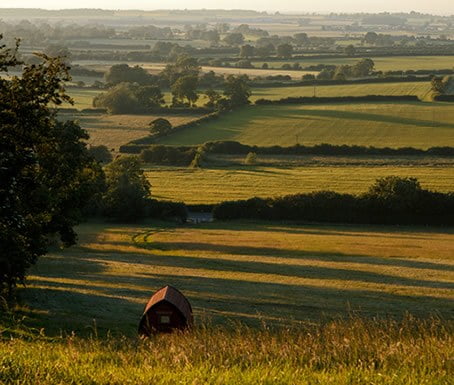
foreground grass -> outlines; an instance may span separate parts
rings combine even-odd
[[[376,178],[392,175],[405,177],[409,176],[418,178],[424,188],[445,192],[454,191],[454,178],[453,167],[451,163],[444,165],[408,165],[390,164],[384,165],[358,164],[332,165],[328,163],[324,165],[276,166],[271,165],[247,166],[238,166],[196,169],[163,167],[146,167],[146,176],[151,183],[153,197],[161,199],[176,201],[182,201],[188,204],[199,203],[216,203],[227,200],[247,199],[255,196],[264,197],[269,197],[323,190],[331,190],[343,193],[361,193],[366,191]]]
[[[86,224],[78,228],[79,244],[68,249],[56,250],[42,258],[31,271],[26,288],[20,289],[21,309],[28,326],[43,328],[49,334],[71,333],[88,334],[95,323],[100,335],[109,332],[134,336],[144,307],[151,294],[160,287],[170,284],[180,289],[189,298],[194,310],[197,324],[209,322],[217,325],[240,321],[256,327],[263,322],[274,325],[299,325],[306,322],[318,323],[349,316],[352,311],[361,316],[401,317],[407,312],[423,318],[435,313],[449,319],[453,317],[454,263],[452,253],[454,238],[453,229],[441,229],[359,226],[307,226],[279,223],[217,222],[205,225],[175,225],[163,223],[152,223],[132,226],[101,223]]]
[[[267,146],[278,145],[287,146],[299,143],[305,145],[315,145],[320,143],[374,146],[379,147],[404,147],[409,146],[425,149],[432,146],[454,146],[454,105],[446,103],[360,103],[354,104],[257,106],[243,108],[224,116],[218,120],[173,134],[161,139],[159,143],[175,145],[195,145],[218,140],[235,140],[245,144]]]
[[[322,325],[274,330],[263,328],[256,330],[239,325],[230,330],[206,327],[186,333],[158,336],[149,341],[115,338],[100,340],[93,338],[85,340],[73,337],[50,340],[39,338],[31,341],[18,339],[0,341],[0,384],[42,385],[71,384],[297,384],[393,384],[397,385],[436,384],[452,384],[454,343],[452,323],[434,319],[422,321],[409,318],[403,322],[354,319],[347,321],[337,321]]]

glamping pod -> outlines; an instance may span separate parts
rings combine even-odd
[[[171,286],[165,286],[154,293],[147,304],[139,325],[139,334],[147,336],[152,334],[161,332],[165,333],[170,332],[176,329],[182,330],[191,326],[193,321],[192,310],[190,303],[180,291]]]

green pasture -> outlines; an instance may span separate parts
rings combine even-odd
[[[288,97],[312,96],[325,97],[352,96],[379,95],[416,95],[422,100],[426,100],[431,93],[429,82],[396,82],[394,83],[358,84],[336,85],[317,86],[285,87],[263,88],[256,88],[252,89],[252,95],[251,100],[254,101],[261,98],[267,99],[276,100]]]
[[[322,143],[372,146],[383,147],[399,147],[412,146],[418,148],[426,148],[434,146],[454,146],[454,105],[446,103],[359,103],[349,104],[251,106],[236,110],[223,116],[219,119],[193,128],[178,132],[161,139],[159,143],[174,145],[195,145],[218,140],[234,140],[245,144],[265,146],[278,145],[287,146],[296,144],[313,145]]]
[[[216,203],[227,200],[248,199],[257,196],[265,198],[293,194],[324,190],[331,190],[343,193],[361,193],[366,191],[376,178],[392,175],[405,177],[409,176],[418,178],[424,188],[443,192],[454,191],[454,173],[452,164],[430,166],[398,165],[398,164],[382,166],[378,165],[327,165],[288,166],[278,167],[272,165],[266,166],[233,166],[229,167],[196,169],[163,167],[146,167],[146,175],[152,186],[152,194],[154,198],[165,200],[182,201],[188,204],[203,203]]]

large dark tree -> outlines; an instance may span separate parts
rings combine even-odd
[[[73,122],[58,122],[52,107],[70,99],[65,95],[61,82],[69,79],[67,66],[59,60],[42,55],[42,62],[37,65],[25,66],[21,76],[1,76],[8,75],[8,70],[23,64],[17,59],[17,49],[7,49],[4,45],[0,45],[0,290],[10,292],[17,284],[24,281],[27,269],[47,250],[49,235],[59,234],[64,245],[72,245],[77,237],[72,227],[81,219],[81,211],[91,196],[95,194],[95,182],[102,179],[102,171],[89,155],[84,142],[88,137],[87,133]]]
[[[249,98],[251,94],[250,88],[247,82],[248,80],[247,76],[237,76],[229,75],[226,79],[224,89],[224,95],[228,97],[229,103],[231,107],[236,107],[249,104],[250,103]]]
[[[150,190],[151,186],[147,180],[141,167],[141,163],[137,157],[130,156],[128,157],[122,157],[117,159],[106,167],[106,173],[107,191],[103,198],[103,202],[105,214],[115,220],[122,221],[134,222],[146,216],[146,211],[147,203],[150,197]]]

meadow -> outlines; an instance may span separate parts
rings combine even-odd
[[[289,223],[220,222],[201,225],[180,225],[152,222],[139,225],[88,223],[78,227],[79,244],[63,251],[55,248],[32,268],[26,287],[20,290],[21,306],[14,312],[15,322],[0,322],[0,384],[50,385],[66,383],[81,384],[279,384],[346,384],[449,385],[452,378],[454,265],[451,250],[454,239],[453,229],[408,228],[404,227],[296,225]],[[170,283],[182,290],[193,306],[196,325],[193,331],[138,340],[136,336],[138,322],[148,298],[157,288]]]
[[[345,319],[354,314],[359,317],[402,318],[408,312],[418,317],[439,316],[449,319],[453,316],[454,262],[452,258],[453,229],[438,229],[372,226],[348,226],[300,225],[272,222],[218,222],[200,225],[182,225],[152,222],[136,225],[86,223],[78,227],[79,241],[77,245],[63,250],[55,248],[31,269],[26,288],[19,290],[27,325],[45,330],[49,336],[75,332],[79,335],[93,334],[93,326],[100,337],[108,333],[136,336],[138,321],[149,296],[160,287],[170,284],[182,290],[193,306],[197,325],[231,326],[238,322],[257,327],[264,324],[274,327],[324,323],[337,319]]]
[[[291,166],[262,165],[252,166],[208,167],[200,169],[161,167],[145,167],[145,174],[152,186],[152,197],[159,199],[185,202],[186,204],[217,203],[227,200],[249,199],[256,196],[265,198],[293,194],[324,190],[331,190],[342,193],[364,193],[377,178],[392,175],[405,177],[409,176],[418,178],[424,188],[445,192],[454,191],[454,181],[453,164],[439,165],[408,165],[403,164],[373,165],[356,164],[336,165],[326,163],[321,165]]]
[[[427,100],[431,94],[429,82],[397,82],[395,83],[356,84],[316,86],[314,90],[314,86],[295,87],[253,88],[251,99],[253,101],[262,98],[276,100],[288,97],[313,96],[324,97],[349,96],[382,95],[416,95],[422,100]]]
[[[409,146],[425,149],[434,146],[454,146],[454,106],[447,103],[357,103],[349,104],[253,106],[240,109],[225,115],[216,121],[205,123],[193,128],[175,133],[159,140],[160,144],[177,145],[198,145],[209,141],[234,140],[245,144],[265,146],[277,145],[288,146],[296,144],[313,145],[322,143],[372,146],[381,147],[404,147]]]
[[[0,380],[1,384],[45,385],[78,384],[122,385],[126,384],[149,385],[237,384],[252,385],[281,385],[285,384],[302,385],[374,384],[413,385],[447,385],[452,383],[453,325],[439,320],[419,321],[409,319],[402,323],[390,321],[383,322],[358,320],[347,322],[334,322],[318,327],[292,328],[275,332],[265,328],[258,330],[238,326],[235,332],[209,328],[202,328],[190,333],[159,336],[149,341],[142,341],[110,338],[107,342],[93,337],[88,340],[75,337],[53,339],[37,338],[33,341],[16,339],[0,342]]]

